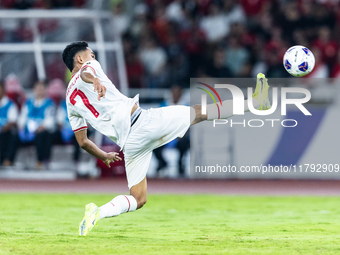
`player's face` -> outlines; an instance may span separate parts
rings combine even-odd
[[[93,60],[95,59],[95,55],[93,51],[88,47],[86,51],[85,52],[85,56],[84,56],[86,60],[85,59],[85,63],[87,61]]]
[[[84,64],[85,62],[90,61],[95,59],[95,55],[93,51],[88,47],[86,48],[88,49],[78,52],[75,58],[76,60],[75,64],[79,64],[80,66]]]

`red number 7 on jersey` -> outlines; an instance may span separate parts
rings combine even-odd
[[[76,99],[75,101],[76,96],[80,96],[84,104],[92,113],[95,117],[96,119],[99,115],[99,113],[89,101],[87,97],[86,96],[83,91],[79,90],[76,88],[72,93],[70,97],[70,101],[72,105],[75,105],[76,103]]]

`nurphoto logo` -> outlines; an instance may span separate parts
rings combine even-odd
[[[274,127],[278,121],[284,127],[294,127],[298,125],[297,120],[293,119],[255,119],[245,120],[241,122],[234,122],[230,120],[220,118],[220,108],[224,106],[220,96],[215,89],[228,89],[231,93],[232,97],[233,115],[244,115],[247,111],[245,111],[245,98],[242,90],[237,86],[230,84],[215,84],[214,87],[202,82],[198,82],[202,87],[197,88],[201,90],[205,92],[205,93],[201,95],[201,111],[202,115],[207,115],[207,94],[211,97],[218,110],[218,118],[213,120],[213,128],[217,125],[224,125],[229,123],[231,127],[238,125],[253,127],[262,127],[267,123]],[[281,116],[287,116],[287,105],[294,105],[306,116],[310,116],[312,115],[303,104],[307,103],[311,98],[311,94],[309,90],[305,88],[291,87],[281,87],[280,91],[281,107]],[[279,98],[277,86],[272,88],[271,108],[264,110],[255,109],[252,94],[253,96],[253,88],[248,86],[247,91],[248,100],[247,101],[248,111],[258,116],[268,116],[272,114],[277,110]],[[288,94],[301,94],[302,98],[289,98]]]

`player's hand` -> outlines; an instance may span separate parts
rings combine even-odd
[[[94,87],[94,91],[98,93],[98,101],[100,101],[101,97],[105,98],[106,91],[106,87],[101,84],[99,79],[97,78],[96,78],[93,83]]]
[[[115,152],[109,152],[111,153],[107,153],[106,157],[107,158],[102,161],[110,168],[110,163],[116,161],[121,161],[122,159],[123,158],[119,157],[119,153]]]

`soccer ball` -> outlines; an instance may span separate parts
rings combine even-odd
[[[293,76],[297,77],[301,77],[306,75],[310,73],[313,69],[315,64],[315,59],[313,53],[307,48],[303,46],[299,45],[290,48],[286,51],[283,60],[283,64],[287,72]]]

